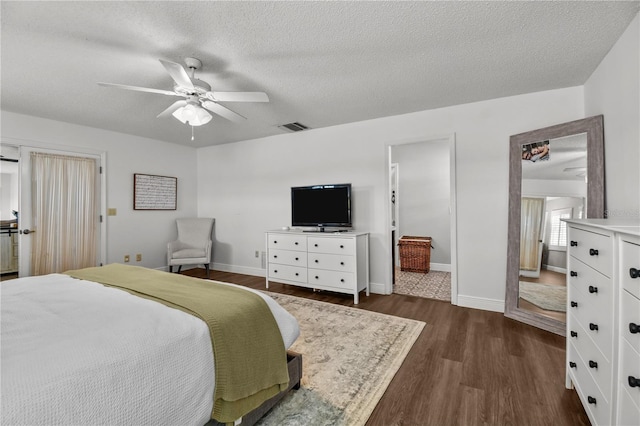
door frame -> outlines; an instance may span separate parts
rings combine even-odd
[[[390,256],[393,251],[391,246],[392,232],[393,228],[391,222],[392,218],[391,187],[392,147],[395,146],[421,142],[440,141],[447,140],[449,145],[450,179],[450,203],[449,207],[450,213],[451,274],[451,304],[458,305],[457,242],[457,202],[456,179],[456,142],[455,133],[450,134],[430,136],[394,141],[386,144],[386,195],[386,237],[387,253],[389,254],[385,263],[387,270],[387,278],[385,282],[385,294],[392,294],[393,290],[393,273]]]
[[[23,176],[27,169],[22,170],[24,162],[29,160],[28,154],[32,151],[75,156],[86,156],[96,158],[99,168],[99,214],[101,218],[99,229],[99,242],[98,253],[96,261],[100,265],[107,264],[107,228],[106,211],[107,207],[106,172],[106,151],[82,147],[59,145],[38,141],[3,137],[0,141],[4,144],[19,147],[19,160],[18,167],[19,171],[18,200],[19,215],[24,219],[22,212],[27,203],[31,204],[30,197],[30,176]],[[30,253],[26,253],[26,248],[31,246],[25,243],[26,236],[19,234],[19,277],[25,277],[30,275]],[[24,188],[25,182],[29,182],[29,188]],[[24,225],[19,223],[19,229],[23,229]],[[31,226],[29,217],[27,227]]]

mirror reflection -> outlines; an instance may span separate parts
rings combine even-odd
[[[518,285],[518,308],[564,322],[566,318],[566,224],[561,219],[586,217],[587,189],[587,133],[581,133],[576,135],[524,144],[522,146],[521,214],[520,231],[520,261]]]

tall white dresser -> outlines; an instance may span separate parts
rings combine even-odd
[[[305,232],[294,230],[277,230],[266,232],[267,260],[266,288],[269,288],[269,281],[311,288],[350,294],[354,296],[354,305],[359,303],[359,293],[364,289],[369,296],[369,234],[362,232]]]
[[[592,424],[597,425],[640,425],[640,220],[586,219],[582,220],[568,220],[567,303],[567,363],[566,384],[567,388],[575,387]]]

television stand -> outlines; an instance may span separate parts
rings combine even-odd
[[[315,231],[315,235],[308,235],[308,231],[284,230],[276,230],[266,232],[267,257],[266,278],[266,288],[269,289],[269,281],[316,289],[352,294],[354,298],[354,304],[358,304],[360,291],[366,290],[366,295],[370,295],[369,270],[369,234],[362,232],[339,232],[341,233]]]

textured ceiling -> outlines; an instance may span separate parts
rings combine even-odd
[[[628,2],[262,2],[1,2],[1,109],[194,146],[205,146],[285,133],[276,126],[295,121],[316,128],[525,93],[582,85],[639,11],[640,2]],[[217,91],[265,91],[271,103],[222,103],[248,119],[240,125],[216,116],[209,124],[195,128],[196,141],[191,141],[191,128],[171,117],[160,119],[155,117],[178,98],[97,86],[97,81],[172,90],[172,80],[157,59],[179,62],[190,56],[201,59],[204,67],[196,76],[210,84]]]

